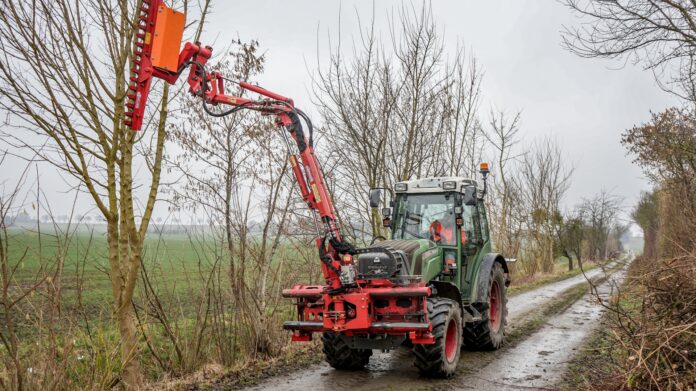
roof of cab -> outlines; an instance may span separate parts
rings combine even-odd
[[[429,178],[422,178],[399,182],[407,185],[407,189],[404,191],[397,191],[400,193],[429,193],[453,191],[454,190],[461,191],[463,186],[477,186],[477,182],[475,180],[462,177],[431,177]],[[446,182],[456,182],[454,189],[443,189],[443,184]]]

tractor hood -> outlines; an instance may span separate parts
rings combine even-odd
[[[429,240],[423,239],[405,239],[403,240],[389,240],[381,241],[370,246],[369,248],[361,249],[358,255],[358,264],[361,275],[365,278],[381,278],[398,277],[392,273],[402,275],[416,276],[423,274],[423,265],[432,258],[440,256],[441,251],[435,243]],[[389,253],[396,255],[397,260],[397,264],[392,265],[393,261],[389,255]]]

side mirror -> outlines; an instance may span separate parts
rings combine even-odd
[[[476,187],[472,186],[467,186],[464,188],[463,197],[463,203],[468,206],[476,206],[478,201],[476,195]]]
[[[456,224],[460,227],[464,225],[463,214],[464,211],[462,206],[460,204],[459,206],[455,206],[454,211]]]
[[[377,208],[380,206],[381,196],[381,189],[370,189],[369,193],[369,197],[370,207],[373,208]]]
[[[383,223],[383,227],[388,228],[392,227],[391,226],[391,220],[389,216],[383,218],[382,223]]]

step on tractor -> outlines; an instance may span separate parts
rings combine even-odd
[[[308,116],[294,105],[293,100],[246,82],[228,80],[217,72],[207,72],[206,65],[212,54],[212,47],[190,42],[181,45],[186,15],[170,8],[160,0],[142,0],[137,11],[130,80],[125,101],[124,125],[136,132],[141,129],[149,91],[154,77],[173,85],[187,68],[189,92],[200,99],[206,112],[213,116],[226,116],[242,110],[254,110],[263,115],[273,116],[285,139],[290,163],[302,198],[318,221],[316,244],[324,280],[323,285],[297,285],[282,292],[283,296],[294,299],[297,307],[297,319],[285,322],[283,327],[291,332],[292,341],[309,341],[315,333],[321,334],[326,361],[336,369],[354,370],[366,366],[374,349],[386,351],[404,346],[412,347],[416,366],[424,376],[447,377],[455,373],[462,348],[490,350],[500,348],[504,339],[507,310],[506,290],[509,285],[508,262],[502,255],[492,252],[484,197],[486,193],[487,165],[481,164],[482,187],[475,180],[458,177],[425,178],[398,182],[393,189],[379,188],[368,191],[370,206],[380,209],[389,238],[380,237],[368,247],[358,248],[345,240],[338,225],[333,202],[314,151],[313,127]],[[243,89],[261,96],[256,99],[225,94],[225,82],[234,83]]]

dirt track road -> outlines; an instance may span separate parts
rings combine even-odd
[[[314,365],[306,369],[282,376],[270,378],[248,389],[253,390],[362,390],[447,390],[470,389],[484,390],[515,389],[533,389],[553,386],[565,368],[564,363],[572,355],[584,338],[593,328],[603,311],[590,295],[586,294],[565,311],[550,318],[546,324],[530,335],[519,338],[516,344],[496,352],[475,352],[463,351],[459,366],[461,374],[447,380],[435,380],[420,377],[417,370],[413,365],[413,358],[410,350],[403,348],[387,353],[375,352],[365,370],[355,372],[337,371],[325,363]],[[584,276],[581,275],[547,285],[509,298],[509,326],[520,324],[541,310],[558,296],[579,284],[588,285]],[[601,285],[600,291],[607,295],[624,273],[617,272]],[[599,268],[586,273],[588,278],[600,277],[604,273]]]

